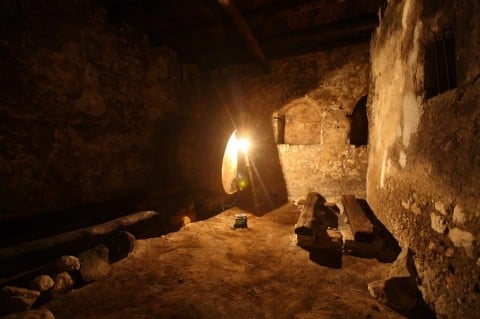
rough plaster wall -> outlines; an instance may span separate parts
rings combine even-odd
[[[192,192],[198,191],[214,194],[225,194],[222,183],[222,164],[224,153],[228,140],[234,129],[226,113],[212,87],[206,81],[197,85],[197,92],[189,91],[197,99],[190,104],[189,114],[184,123],[183,128],[179,129],[178,127],[174,129],[177,134],[175,141],[178,156],[179,172]]]
[[[167,158],[162,149],[162,127],[169,119],[177,106],[180,67],[173,52],[165,49],[150,49],[146,38],[125,26],[112,27],[105,13],[89,1],[52,2],[48,1],[2,1],[0,56],[0,149],[0,218],[6,219],[48,211],[64,209],[87,203],[99,202],[128,195],[165,181],[161,171],[162,164]]]
[[[336,199],[344,193],[351,193],[363,198],[365,197],[365,181],[367,165],[367,147],[352,147],[348,146],[341,150],[336,151],[332,154],[330,149],[325,145],[298,145],[280,144],[278,146],[282,168],[287,184],[287,188],[290,200],[294,200],[305,197],[311,191],[315,191],[330,199]]]
[[[305,196],[311,189],[328,196],[339,196],[343,192],[352,192],[361,197],[365,196],[366,156],[366,147],[352,149],[348,142],[350,123],[348,116],[352,112],[356,102],[368,92],[369,67],[368,44],[359,44],[353,46],[333,49],[326,51],[271,61],[272,73],[266,74],[249,66],[240,66],[218,70],[213,74],[220,92],[229,96],[226,102],[235,114],[246,113],[250,115],[248,125],[253,136],[254,155],[259,171],[265,182],[267,189],[276,197],[285,196],[281,188],[286,186],[289,200],[295,200]],[[286,142],[308,140],[308,145],[279,145],[275,145],[272,123],[273,113],[283,113],[292,123],[286,123]],[[319,114],[314,124],[308,117],[305,108],[312,114]],[[323,133],[313,138],[319,131]],[[294,133],[287,133],[290,128]]]
[[[478,244],[480,225],[479,181],[480,177],[480,89],[479,38],[480,18],[478,1],[409,1],[390,1],[371,42],[372,82],[370,94],[370,148],[367,181],[367,200],[382,221],[402,244],[410,246],[416,254],[415,261],[420,280],[419,288],[427,302],[440,318],[477,318],[480,311],[480,293],[479,286],[480,252]],[[442,29],[451,23],[455,23],[458,87],[428,100],[423,100],[423,43],[431,41],[432,33]]]

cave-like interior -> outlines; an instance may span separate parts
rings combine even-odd
[[[471,0],[0,0],[0,318],[323,318],[480,318],[480,1]]]

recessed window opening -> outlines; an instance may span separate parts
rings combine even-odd
[[[426,44],[425,47],[424,79],[425,97],[428,99],[446,91],[455,88],[457,84],[455,56],[455,41],[453,29],[449,29],[437,34],[433,34],[433,41]]]
[[[274,134],[275,140],[277,144],[284,144],[285,124],[285,116],[283,113],[282,115],[274,114],[273,119]]]
[[[275,140],[277,144],[305,145],[322,144],[323,118],[321,114],[319,104],[308,99],[298,99],[285,106],[273,114],[272,123]]]
[[[352,113],[351,118],[350,143],[351,145],[360,146],[368,144],[368,121],[366,105],[367,101],[367,96],[365,95],[357,101]]]

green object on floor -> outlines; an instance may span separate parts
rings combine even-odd
[[[247,216],[244,214],[237,214],[236,213],[235,218],[234,228],[246,228],[248,227],[247,220]]]

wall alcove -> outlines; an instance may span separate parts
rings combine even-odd
[[[352,113],[351,118],[350,141],[350,145],[360,146],[368,144],[368,121],[366,105],[367,101],[367,96],[365,95],[357,101]]]

